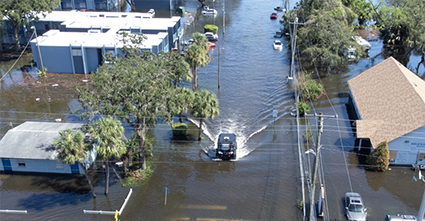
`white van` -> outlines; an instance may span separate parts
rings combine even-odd
[[[396,215],[386,215],[385,220],[386,221],[415,221],[417,220],[415,216],[411,215],[402,215],[398,214]]]

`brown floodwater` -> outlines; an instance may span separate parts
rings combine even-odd
[[[170,125],[160,124],[150,132],[156,139],[153,149],[154,156],[147,161],[155,171],[151,178],[133,187],[133,193],[119,220],[303,220],[303,211],[297,207],[297,202],[303,198],[298,154],[296,119],[290,114],[295,109],[293,90],[286,82],[290,67],[290,54],[285,46],[281,52],[273,50],[273,34],[283,27],[277,20],[270,20],[270,14],[280,1],[233,0],[225,2],[225,28],[223,24],[223,0],[206,3],[218,10],[218,16],[201,16],[198,1],[186,1],[181,2],[192,15],[193,22],[187,23],[185,39],[190,38],[190,33],[197,31],[202,33],[204,24],[216,24],[219,28],[217,47],[210,51],[211,61],[208,66],[199,70],[199,88],[209,90],[217,94],[220,106],[220,115],[212,120],[207,120],[202,142],[196,141],[197,119],[188,119],[190,138],[186,141],[173,141]],[[384,173],[366,172],[360,160],[362,155],[354,150],[355,138],[347,110],[348,80],[391,56],[401,59],[403,51],[396,48],[384,48],[381,39],[371,39],[372,47],[367,58],[350,64],[344,72],[323,75],[320,79],[328,94],[312,105],[312,113],[336,114],[340,117],[325,119],[322,140],[320,172],[321,181],[326,187],[326,220],[345,220],[342,199],[347,191],[359,192],[363,196],[368,212],[368,220],[383,220],[386,214],[417,214],[424,189],[422,182],[415,182],[412,178],[416,173],[408,167],[394,167]],[[94,169],[97,199],[93,199],[81,177],[46,175],[0,174],[0,209],[28,210],[27,215],[0,214],[0,220],[114,220],[113,216],[99,215],[84,215],[82,210],[95,210],[112,211],[119,210],[129,190],[111,172],[110,195],[104,196],[104,170]],[[31,66],[31,53],[21,58],[11,73],[0,82],[0,138],[10,128],[28,120],[52,122],[59,117],[64,122],[78,122],[78,118],[72,113],[80,108],[72,86],[76,83],[83,84],[82,80],[90,79],[90,75],[49,73],[46,78],[38,78],[35,67]],[[214,145],[219,133],[236,133],[239,147],[237,161],[212,161],[205,152]],[[423,79],[425,70],[419,54],[413,52],[406,66]],[[313,163],[313,157],[303,153],[309,146],[303,146],[302,164],[306,171]],[[300,128],[303,132],[308,125],[316,129],[316,118],[301,120]],[[0,62],[0,70],[3,76],[14,61]],[[220,90],[218,90],[218,66],[220,62]],[[170,190],[165,204],[164,187]],[[273,118],[273,109],[278,111],[277,117]],[[282,38],[284,45],[288,44],[288,39]],[[306,200],[309,191],[305,188]]]

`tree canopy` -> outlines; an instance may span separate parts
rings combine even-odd
[[[40,16],[44,16],[44,13],[49,13],[59,6],[61,0],[2,0],[0,3],[0,9],[2,10],[2,14],[10,21],[14,31],[15,45],[15,49],[19,51],[19,32],[21,28],[21,25],[28,25],[30,20],[34,19],[38,20]]]
[[[355,13],[351,7],[355,4],[360,5],[365,0],[358,0],[358,2],[350,1],[345,1],[346,5],[340,0],[327,0],[323,1],[313,0],[304,0],[299,4],[289,13],[284,17],[284,26],[289,28],[290,22],[297,21],[304,24],[298,26],[299,30],[298,32],[297,45],[302,52],[303,56],[313,64],[320,70],[328,72],[337,68],[343,65],[347,59],[347,54],[349,49],[355,47],[356,49],[356,55],[361,57],[365,55],[365,49],[357,43],[353,37],[355,35],[353,25],[355,20],[359,15]],[[358,6],[355,10],[362,11],[359,9],[363,6]],[[362,16],[366,19],[368,16]],[[292,23],[291,28],[294,27]]]
[[[79,94],[79,100],[84,110],[80,116],[83,117],[92,118],[94,114],[105,116],[114,116],[128,123],[134,130],[138,137],[139,147],[139,166],[142,170],[146,168],[145,159],[145,149],[146,134],[148,130],[155,127],[159,118],[164,122],[171,122],[173,117],[177,112],[178,108],[172,109],[175,104],[171,104],[179,90],[174,90],[173,79],[176,79],[176,73],[184,70],[182,61],[171,55],[164,54],[156,55],[148,51],[141,51],[137,45],[143,41],[143,36],[134,36],[124,35],[123,39],[126,43],[122,49],[123,54],[118,54],[116,58],[109,58],[109,63],[106,63],[99,67],[98,72],[92,73],[93,87],[89,89],[83,86],[77,86],[77,90]],[[172,61],[168,60],[169,57],[175,58]]]
[[[83,165],[84,160],[89,157],[88,151],[91,150],[89,145],[86,145],[85,141],[85,137],[81,130],[74,131],[70,128],[67,130],[59,132],[60,137],[54,140],[54,144],[55,148],[59,150],[57,157],[58,161],[68,165],[72,165],[77,162],[78,164],[83,170],[89,185],[94,198],[96,198],[96,193],[95,195],[93,184],[92,186],[91,180],[86,169],[85,165]]]
[[[193,78],[193,86],[192,88],[194,92],[197,88],[198,76],[198,68],[199,66],[204,67],[209,63],[211,59],[209,54],[208,51],[209,46],[207,45],[207,41],[208,41],[205,36],[204,36],[199,33],[193,33],[192,36],[193,41],[194,39],[194,43],[188,47],[189,48],[185,50],[186,54],[186,61],[188,62],[192,69]]]

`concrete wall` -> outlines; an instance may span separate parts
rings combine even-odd
[[[47,160],[25,159],[15,159],[11,158],[10,163],[12,168],[12,172],[27,172],[48,173],[52,173],[71,174],[71,166],[64,164],[54,160]],[[1,166],[0,167],[0,171],[4,171],[3,164],[1,160],[0,162]],[[79,174],[84,174],[84,172],[80,166],[79,169]],[[25,166],[20,166],[19,163],[24,163]]]
[[[62,73],[73,73],[73,69],[70,48],[61,46],[40,46],[40,50],[44,67],[47,68],[47,72]],[[31,42],[31,47],[34,60],[37,64],[37,67],[41,69],[39,56],[36,44],[35,42]]]
[[[390,152],[393,152],[394,156],[396,150],[396,158],[391,160],[390,158],[390,163],[396,165],[409,165],[416,164],[418,157],[418,152],[424,154],[425,154],[425,138],[423,135],[425,132],[425,126],[409,133],[390,142],[388,144]],[[425,160],[419,160],[418,163],[420,165],[425,165]]]
[[[98,53],[98,48],[84,48],[85,50],[86,65],[86,69],[87,73],[95,72],[97,69],[99,65],[99,58],[100,60]],[[101,50],[100,47],[99,49]]]

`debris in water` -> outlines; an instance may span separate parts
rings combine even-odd
[[[60,84],[54,84],[51,86],[56,87],[60,86],[58,85]]]
[[[55,118],[55,122],[61,122],[61,118],[57,118],[56,120]]]
[[[87,80],[82,80],[82,82],[87,83],[89,81]]]
[[[40,98],[36,98],[36,101],[40,101]]]

